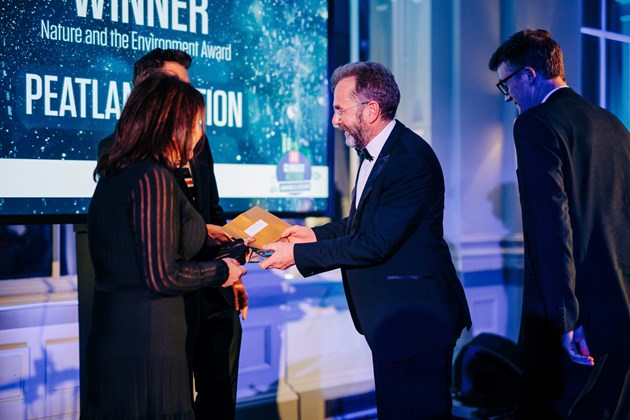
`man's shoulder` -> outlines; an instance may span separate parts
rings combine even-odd
[[[564,112],[570,113],[582,110],[586,113],[591,113],[591,112],[604,109],[589,101],[571,88],[567,86],[557,90],[550,95],[545,102],[531,108],[522,114],[548,114],[552,115]]]
[[[405,126],[404,124],[397,120],[391,136],[397,138],[399,147],[410,152],[425,152],[429,150],[433,153],[432,149],[428,142],[413,130]]]
[[[110,150],[113,145],[114,139],[114,135],[113,133],[98,142],[97,155],[98,159],[99,159],[109,150]]]
[[[521,114],[516,120],[515,127],[521,126],[527,126],[543,124],[550,127],[563,126],[567,126],[582,122],[613,118],[615,118],[612,113],[588,101],[572,89],[568,87],[557,90],[545,102],[529,109]]]

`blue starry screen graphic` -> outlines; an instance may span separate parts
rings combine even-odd
[[[232,215],[256,205],[281,214],[326,214],[329,210],[330,169],[328,160],[329,124],[328,50],[328,4],[323,0],[11,0],[0,3],[0,134],[0,217],[60,216],[80,216],[86,214],[95,183],[92,177],[99,141],[112,133],[130,91],[133,63],[153,48],[183,49],[194,58],[189,71],[191,82],[206,98],[207,135],[212,149],[222,207]]]

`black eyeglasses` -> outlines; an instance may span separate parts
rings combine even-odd
[[[500,80],[499,81],[496,85],[497,87],[503,95],[509,95],[509,90],[507,85],[506,82],[511,78],[527,67],[525,66],[524,66],[513,72],[506,77]]]

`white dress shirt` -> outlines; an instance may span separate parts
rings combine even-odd
[[[390,135],[397,121],[391,120],[385,128],[370,141],[366,147],[371,156],[373,156],[372,162],[366,159],[362,162],[357,179],[356,189],[355,208],[357,208],[365,185],[375,163],[386,141]]]

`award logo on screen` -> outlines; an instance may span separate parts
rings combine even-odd
[[[282,157],[279,162],[277,168],[277,177],[279,184],[279,191],[292,194],[298,194],[301,192],[311,190],[311,165],[306,156],[296,150],[291,150]]]

